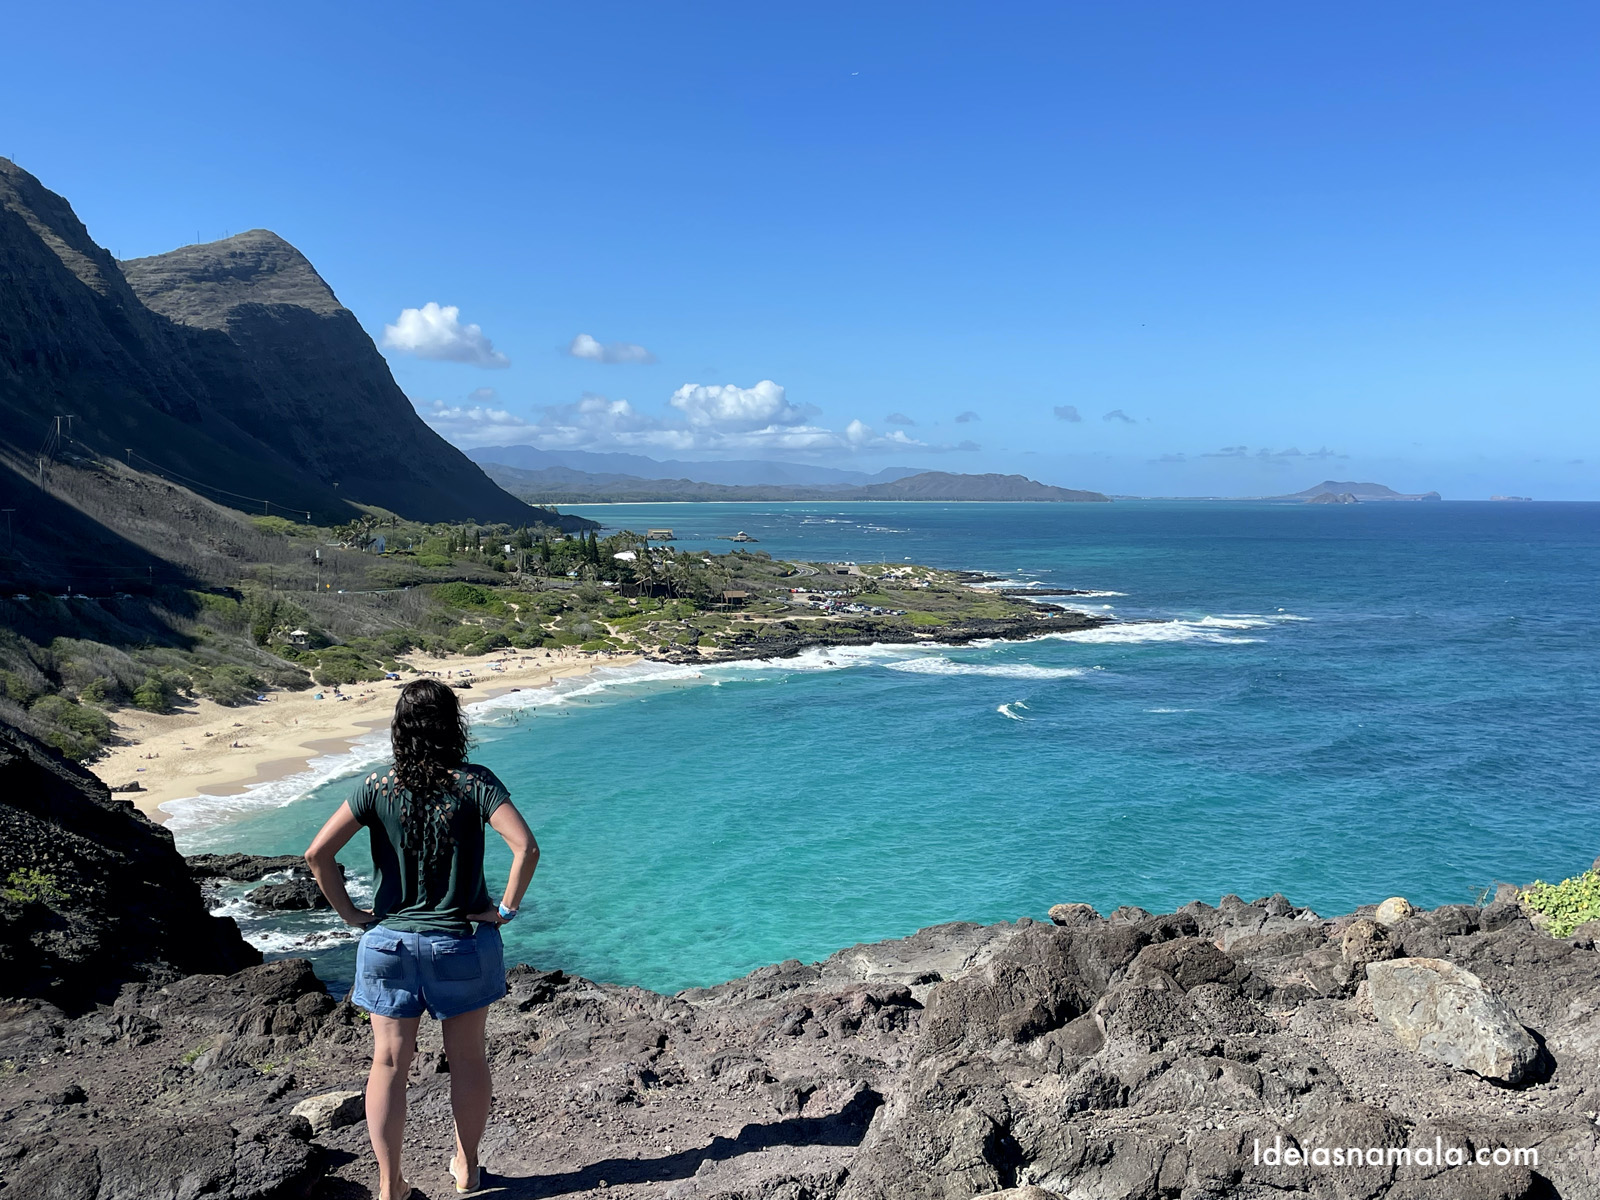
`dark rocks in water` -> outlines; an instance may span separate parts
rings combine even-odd
[[[46,999],[67,1013],[80,1013],[115,998],[123,984],[136,981],[166,982],[201,971],[230,972],[260,961],[260,953],[245,943],[232,919],[211,917],[169,833],[127,802],[114,799],[100,780],[27,735],[0,723],[0,962],[0,992],[10,997]]]
[[[841,619],[812,630],[789,622],[731,631],[729,648],[702,654],[681,647],[651,656],[654,661],[703,664],[711,662],[794,656],[808,649],[887,644],[925,644],[928,630],[910,624],[864,621],[858,624]],[[1110,623],[1108,618],[1064,610],[1031,612],[1008,618],[977,618],[953,621],[938,630],[940,644],[961,645],[980,640],[1025,640],[1046,635],[1094,628]],[[700,630],[691,627],[683,638],[692,647],[700,641]]]
[[[245,898],[260,908],[284,911],[323,910],[331,907],[312,878],[302,855],[264,856],[238,853],[192,855],[186,859],[191,874],[198,880],[226,880],[234,882],[254,882],[273,874],[289,874],[288,880],[264,884],[248,892]],[[337,865],[341,875],[346,871],[342,864]]]
[[[314,880],[296,878],[285,882],[266,884],[253,889],[246,894],[246,899],[258,907],[271,910],[286,911],[328,910],[331,906]]]
[[[188,855],[185,860],[193,877],[197,879],[225,879],[237,882],[250,882],[259,880],[269,874],[280,872],[305,872],[308,868],[302,855],[265,856],[240,853],[208,854]]]

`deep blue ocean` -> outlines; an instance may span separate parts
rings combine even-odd
[[[1077,635],[961,648],[887,647],[699,670],[643,664],[480,707],[475,757],[500,774],[535,830],[544,854],[524,913],[506,932],[511,959],[665,991],[721,981],[783,958],[815,959],[856,942],[899,936],[934,922],[1039,917],[1061,900],[1163,909],[1232,892],[1249,899],[1279,891],[1328,915],[1399,893],[1422,905],[1471,901],[1497,880],[1558,879],[1585,870],[1600,850],[1600,504],[1408,503],[1323,506],[1132,501],[1109,504],[636,505],[578,509],[614,528],[673,527],[683,548],[727,550],[716,537],[744,529],[775,557],[919,562],[1103,592],[1071,603],[1131,622]],[[372,746],[241,798],[179,803],[174,824],[182,848],[298,853],[379,748]],[[249,935],[271,951],[315,954],[326,978],[348,978],[354,944],[325,917],[243,917]],[[362,836],[344,855],[359,886],[371,869]],[[503,851],[488,863],[494,892],[508,862]]]

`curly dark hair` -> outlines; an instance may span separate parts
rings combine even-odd
[[[468,728],[454,690],[435,679],[423,678],[412,681],[403,688],[397,702],[391,728],[391,740],[396,776],[400,784],[415,795],[426,798],[451,790],[455,771],[465,763],[469,742]]]
[[[453,689],[435,679],[425,678],[410,682],[401,690],[391,727],[395,779],[408,794],[402,805],[402,831],[406,845],[417,848],[429,862],[441,856],[447,841],[448,809],[453,810],[459,768],[465,764],[470,739],[466,722]]]

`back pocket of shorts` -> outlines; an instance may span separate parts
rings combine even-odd
[[[435,942],[432,947],[434,974],[439,981],[458,982],[477,980],[481,974],[480,959],[476,945],[470,938],[452,942]]]
[[[358,973],[377,979],[394,979],[404,977],[405,971],[401,938],[385,932],[370,932],[361,939],[358,950]]]

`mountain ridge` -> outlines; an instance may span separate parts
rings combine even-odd
[[[923,472],[901,479],[871,485],[745,486],[710,484],[688,479],[650,480],[625,475],[588,473],[557,466],[529,472],[497,463],[484,464],[488,474],[510,492],[547,503],[680,502],[921,501],[960,502],[1110,502],[1102,493],[1048,486],[1020,475],[965,475],[942,472]]]
[[[611,474],[645,480],[682,480],[724,486],[813,485],[844,484],[866,486],[923,473],[923,468],[890,467],[871,474],[861,471],[771,460],[723,460],[717,461],[661,460],[630,453],[541,448],[528,445],[483,446],[465,451],[479,465],[491,463],[527,471],[564,468],[597,475]]]
[[[534,510],[497,487],[472,461],[426,426],[399,388],[371,339],[298,249],[265,229],[121,263],[92,238],[67,201],[10,161],[0,158],[0,450],[17,463],[32,462],[62,416],[62,433],[90,454],[142,460],[236,507],[306,513],[329,524],[358,515],[360,505],[375,505],[414,519],[500,521],[519,525],[558,524],[558,515]]]

